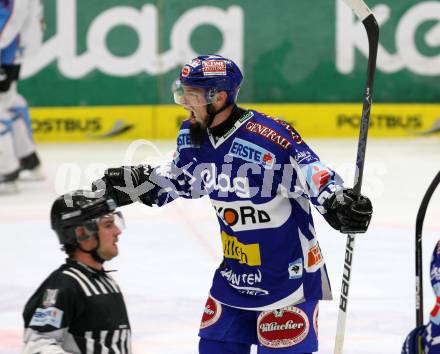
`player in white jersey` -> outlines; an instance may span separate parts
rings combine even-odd
[[[33,139],[27,101],[17,92],[17,83],[21,65],[24,61],[32,58],[41,45],[43,33],[43,10],[40,0],[1,0],[0,5],[0,194],[12,193],[17,191],[16,181],[22,171],[30,171],[30,176],[34,179],[41,179],[40,162]]]

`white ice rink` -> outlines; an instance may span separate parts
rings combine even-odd
[[[357,238],[347,322],[345,354],[398,354],[403,340],[415,323],[414,286],[414,230],[416,213],[426,189],[440,167],[440,138],[433,138],[398,140],[370,140],[368,144],[363,192],[372,198],[375,211],[369,232]],[[114,274],[124,291],[132,326],[134,352],[138,354],[197,354],[198,326],[214,270],[221,260],[221,245],[215,213],[206,197],[198,200],[180,200],[160,209],[137,205],[123,208],[128,226],[119,242],[120,256],[106,267],[119,270]],[[125,162],[165,160],[171,156],[173,143],[157,143],[161,154],[147,144],[127,153],[128,143],[48,144],[39,146],[47,178],[46,182],[30,183],[21,182],[19,196],[0,197],[0,354],[18,353],[21,345],[22,325],[21,312],[24,304],[43,279],[65,259],[49,226],[49,209],[56,195],[70,189],[84,187],[106,167],[120,165]],[[346,238],[329,227],[319,215],[315,215],[316,229],[330,275],[335,301],[321,302],[319,331],[320,347],[319,353],[332,353],[335,333],[341,279]],[[347,185],[352,185],[356,147],[356,140],[308,140],[309,145],[320,155],[322,160],[337,170],[344,177]],[[440,238],[440,190],[432,198],[425,221],[424,236],[425,319],[434,303],[434,297],[430,288],[428,268],[429,258],[436,241]]]

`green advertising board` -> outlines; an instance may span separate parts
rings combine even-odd
[[[38,56],[23,67],[23,80],[19,87],[32,106],[79,106],[161,104],[171,103],[170,87],[183,64],[199,53],[219,53],[234,59],[243,69],[246,78],[240,94],[240,101],[273,103],[292,102],[360,102],[365,79],[367,44],[365,30],[342,0],[333,1],[327,0],[278,0],[274,1],[250,0],[235,1],[231,0],[174,0],[152,1],[128,0],[45,0],[46,39]],[[440,1],[390,0],[386,2],[374,0],[368,2],[379,22],[381,33],[377,68],[375,102],[416,102],[439,103],[440,96]]]

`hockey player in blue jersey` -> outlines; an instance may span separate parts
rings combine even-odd
[[[372,207],[369,199],[363,196],[357,198],[350,189],[345,188],[336,173],[325,166],[289,124],[255,111],[239,108],[235,102],[243,78],[240,70],[234,62],[221,56],[210,55],[197,57],[184,67],[173,89],[175,101],[189,111],[190,117],[181,126],[177,139],[177,150],[172,163],[161,166],[125,166],[107,170],[103,179],[96,183],[96,187],[102,189],[122,206],[137,201],[150,205],[162,206],[180,197],[194,199],[208,194],[218,218],[224,258],[215,273],[201,322],[199,348],[200,354],[249,354],[251,344],[258,344],[258,353],[310,353],[318,350],[318,301],[333,298],[323,257],[315,233],[311,210],[312,204],[336,230],[361,233],[366,231],[372,215]]]
[[[440,239],[434,249],[431,260],[430,267],[430,276],[431,282],[436,298],[436,303],[432,311],[431,311],[429,323],[416,328],[407,336],[402,349],[402,354],[440,354]]]
[[[40,0],[1,0],[0,5],[0,133],[0,195],[19,192],[16,182],[23,170],[30,180],[40,180],[44,177],[41,170],[41,165],[32,136],[30,115],[27,101],[17,92],[17,83],[19,79],[21,66],[26,60],[33,60],[40,47],[43,35],[43,8]]]

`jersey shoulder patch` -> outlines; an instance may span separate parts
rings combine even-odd
[[[289,134],[292,140],[297,144],[303,144],[304,142],[299,134],[294,128],[291,124],[284,120],[280,119],[275,119],[275,123],[276,122],[284,128]]]
[[[261,140],[261,138],[269,142],[269,144],[276,146],[284,150],[286,150],[290,148],[292,144],[289,133],[279,124],[272,118],[264,115],[260,113],[253,111],[254,115],[253,118],[246,122],[244,125],[245,130],[249,132],[258,138],[257,140]]]
[[[43,327],[48,325],[57,328],[61,328],[62,320],[64,312],[60,309],[52,306],[45,308],[37,308],[34,313],[29,324],[30,327]]]

